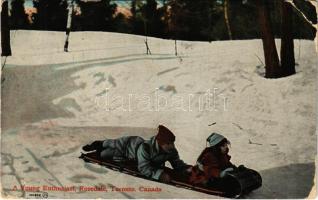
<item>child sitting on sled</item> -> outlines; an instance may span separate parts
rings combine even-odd
[[[215,179],[219,179],[225,177],[227,173],[236,169],[236,166],[231,163],[230,160],[231,156],[228,155],[230,142],[223,136],[217,133],[212,133],[207,139],[208,147],[204,149],[198,158],[196,165],[192,169],[192,173],[189,180],[191,184],[198,184],[207,185],[214,181]]]

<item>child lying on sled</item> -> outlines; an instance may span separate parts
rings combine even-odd
[[[148,140],[144,140],[143,138],[136,136],[126,136],[115,139],[107,139],[103,141],[96,141],[83,147],[83,151],[96,151],[97,153],[102,159],[106,160],[108,159],[120,162],[130,160],[137,162],[138,169],[140,173],[146,177],[161,181],[162,182],[169,183],[171,180],[171,174],[163,169],[166,161],[170,162],[171,165],[175,171],[179,172],[183,172],[186,174],[191,173],[192,166],[188,165],[181,160],[179,156],[178,152],[174,144],[175,140],[175,135],[166,127],[162,125],[159,125],[157,134]]]
[[[219,180],[224,177],[225,177],[228,172],[232,171],[237,168],[237,167],[230,162],[231,155],[228,155],[230,142],[223,136],[217,133],[212,133],[207,139],[208,147],[204,149],[198,158],[196,165],[192,169],[191,175],[189,179],[190,183],[194,185],[198,184],[207,185],[211,184],[215,180]]]

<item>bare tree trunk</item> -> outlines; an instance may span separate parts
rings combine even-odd
[[[145,18],[144,21],[144,27],[145,35],[146,39],[145,37],[146,52],[147,56],[149,53],[151,56],[151,52],[148,44],[148,40],[147,33],[148,35],[147,30],[147,24]]]
[[[280,75],[280,71],[279,60],[276,48],[274,37],[271,29],[269,13],[268,7],[265,5],[265,1],[263,0],[256,0],[257,7],[258,11],[259,19],[260,30],[262,38],[263,46],[265,61],[265,71],[266,69],[265,77],[268,78],[278,78]]]
[[[281,40],[281,65],[282,75],[285,76],[291,75],[296,73],[295,68],[294,44],[293,37],[293,27],[292,29],[293,23],[293,7],[288,3],[283,0],[281,0],[282,19],[281,32],[282,33]]]
[[[67,52],[68,52],[69,38],[69,37],[71,30],[72,17],[73,11],[73,0],[69,0],[68,3],[68,16],[67,21],[66,34],[66,38],[64,46],[64,51]]]
[[[316,36],[314,40],[315,40],[316,44],[316,51],[318,55],[318,23],[317,23],[314,25],[316,29]],[[316,1],[315,4],[313,2],[313,6],[314,4],[315,6],[317,17],[318,19],[318,1]]]
[[[316,44],[316,51],[318,55],[318,24],[317,22],[315,26],[316,28],[316,35],[314,40]],[[317,4],[316,10],[317,16],[318,19],[318,11],[317,6],[318,8],[318,2],[316,2]]]
[[[11,56],[11,52],[10,37],[10,32],[8,12],[8,1],[3,1],[2,5],[1,16],[1,46],[2,50],[1,52],[1,56]]]
[[[175,38],[175,56],[179,55],[178,54],[177,47],[177,40]]]
[[[231,41],[232,39],[232,35],[229,19],[229,0],[225,0],[224,3],[224,14],[225,22],[227,27],[229,38]]]
[[[133,19],[135,19],[136,15],[136,2],[137,4],[136,0],[132,0],[131,3],[131,11]]]

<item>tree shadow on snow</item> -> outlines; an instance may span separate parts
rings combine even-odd
[[[246,198],[261,199],[267,198],[278,199],[284,198],[295,199],[299,199],[306,198],[309,194],[313,186],[314,181],[315,167],[315,163],[305,163],[293,164],[285,166],[260,171],[263,181],[262,187],[244,197]]]
[[[5,78],[4,84],[2,84],[1,93],[2,98],[1,103],[2,110],[1,115],[2,119],[1,126],[3,130],[20,126],[26,123],[30,123],[37,122],[42,120],[63,117],[73,118],[75,114],[65,107],[70,107],[80,112],[81,108],[74,99],[69,98],[65,101],[54,104],[53,101],[70,93],[76,90],[83,89],[86,87],[86,83],[76,84],[75,81],[78,77],[74,77],[73,75],[78,72],[93,67],[108,67],[117,64],[143,60],[155,60],[178,59],[178,58],[172,55],[164,55],[159,54],[155,55],[135,54],[130,54],[126,55],[113,57],[108,57],[77,62],[76,61],[57,64],[37,65],[7,65],[2,74]]]

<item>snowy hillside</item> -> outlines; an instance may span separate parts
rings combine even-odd
[[[313,41],[295,40],[295,53],[297,65],[297,75],[273,80],[263,78],[263,54],[261,40],[202,42],[178,41],[178,56],[174,56],[174,41],[152,38],[148,38],[152,55],[145,55],[144,37],[131,35],[112,33],[84,32],[71,33],[69,53],[63,52],[65,33],[38,31],[18,31],[10,33],[13,56],[7,58],[3,74],[5,80],[2,86],[1,110],[2,114],[2,180],[3,194],[16,196],[27,195],[20,191],[9,191],[16,185],[35,185],[92,186],[101,184],[122,187],[129,185],[143,185],[163,188],[161,193],[133,193],[115,192],[111,193],[91,192],[50,192],[49,197],[68,198],[212,198],[208,195],[143,180],[84,163],[78,157],[81,151],[81,146],[96,139],[115,138],[121,135],[139,135],[148,138],[156,132],[157,124],[163,124],[170,128],[177,136],[176,145],[183,160],[190,164],[194,164],[198,156],[205,146],[205,139],[213,131],[223,133],[231,142],[230,154],[234,164],[243,164],[260,172],[264,183],[263,187],[250,194],[247,198],[303,198],[309,195],[314,180],[316,151],[317,79],[317,58]]]

